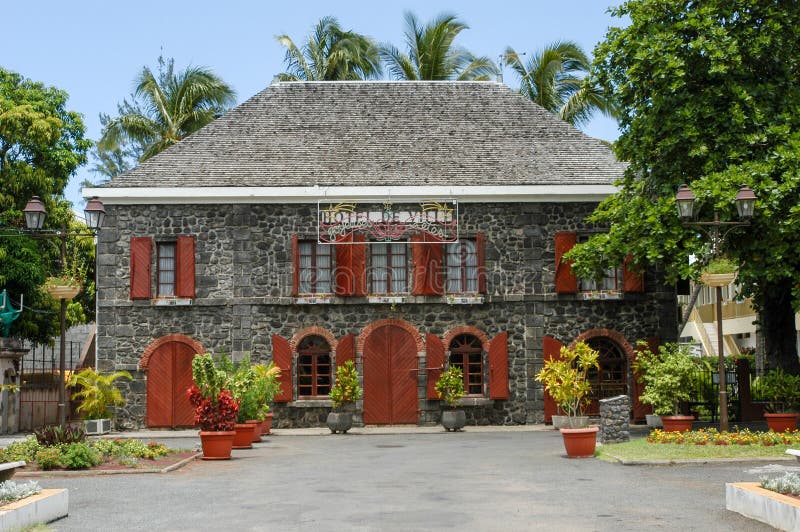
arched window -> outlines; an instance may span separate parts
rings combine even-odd
[[[469,334],[460,334],[453,339],[448,347],[450,352],[449,359],[450,366],[455,366],[460,368],[464,376],[464,386],[466,395],[483,395],[483,351],[481,341],[476,337]]]
[[[331,350],[327,341],[320,336],[311,335],[303,338],[298,347],[297,382],[299,397],[310,397],[327,396],[330,391],[332,378]]]
[[[628,394],[627,371],[627,362],[625,354],[617,344],[608,338],[602,337],[596,337],[588,340],[587,345],[599,352],[599,370],[591,370],[588,377],[592,385],[591,397],[596,400]]]

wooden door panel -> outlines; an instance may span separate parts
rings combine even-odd
[[[159,347],[152,355],[149,362],[147,376],[147,426],[152,427],[166,427],[171,426],[172,419],[172,358],[171,354],[172,348],[168,343]]]
[[[418,371],[418,364],[416,348],[416,344],[412,336],[405,330],[392,326],[389,331],[391,359],[390,363],[392,370],[391,390],[392,398],[391,406],[392,410],[391,423],[416,423],[418,419],[418,400],[417,395]]]
[[[189,427],[194,426],[194,413],[193,408],[188,399],[187,390],[193,383],[191,363],[195,355],[194,349],[184,343],[174,343],[173,360],[172,426],[179,427]]]
[[[382,328],[373,332],[365,341],[363,358],[364,384],[364,423],[369,424],[385,424],[390,423],[391,416],[388,372],[389,374],[389,348],[388,339]]]

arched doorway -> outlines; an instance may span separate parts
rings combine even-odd
[[[622,348],[611,339],[604,337],[594,337],[585,341],[588,345],[599,352],[599,370],[591,370],[588,376],[592,389],[590,396],[591,401],[586,413],[590,415],[599,415],[599,400],[620,395],[628,395],[628,370],[627,357]]]
[[[418,374],[417,347],[415,339],[411,333],[399,326],[390,324],[377,327],[368,334],[363,345],[364,405],[364,424],[406,424],[418,422]]]
[[[193,383],[191,362],[198,350],[195,344],[182,340],[167,340],[153,345],[154,349],[146,354],[147,386],[147,412],[146,419],[148,427],[189,427],[194,425],[194,413],[186,392]]]

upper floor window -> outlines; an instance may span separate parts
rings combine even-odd
[[[389,294],[406,293],[408,289],[408,255],[407,250],[408,246],[404,243],[379,243],[370,245],[370,292],[374,294]]]
[[[175,296],[176,282],[176,242],[157,242],[157,297],[171,297]]]
[[[328,294],[333,292],[332,279],[335,266],[334,245],[319,244],[313,241],[303,241],[298,244],[299,268],[299,292],[303,294]]]
[[[478,292],[478,259],[476,242],[472,240],[463,239],[459,242],[447,244],[446,265],[446,272],[447,292],[452,293],[473,293]]]
[[[449,362],[451,366],[459,367],[462,371],[464,378],[464,388],[467,395],[483,395],[483,351],[481,341],[476,337],[469,334],[462,334],[457,336],[450,342],[449,351],[450,351]]]
[[[297,384],[299,397],[308,397],[327,396],[330,391],[332,377],[331,350],[327,341],[319,336],[312,335],[304,337],[298,347]]]
[[[622,268],[616,267],[618,268],[610,268],[604,271],[604,275],[599,281],[595,280],[591,280],[579,279],[579,291],[597,291],[601,290],[606,291],[621,291],[623,287],[623,273]]]

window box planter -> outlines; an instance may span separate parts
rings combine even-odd
[[[328,304],[332,303],[332,295],[318,294],[316,295],[307,295],[299,296],[295,298],[295,304]]]
[[[583,292],[579,293],[580,297],[585,300],[617,300],[622,299],[623,295],[622,292],[614,290],[602,290],[600,291],[593,291]]]
[[[378,296],[372,295],[368,297],[368,302],[371,303],[392,304],[405,303],[406,299],[406,296],[392,296],[394,295]]]
[[[106,434],[110,432],[112,427],[111,419],[104,418],[102,419],[95,419],[87,420],[89,419],[83,421],[85,431],[87,435],[99,435]]]

